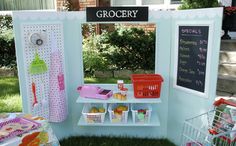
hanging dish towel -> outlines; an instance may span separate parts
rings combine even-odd
[[[65,89],[64,76],[62,64],[62,55],[58,48],[57,47],[55,37],[53,36],[51,40],[52,42],[52,50],[50,58],[50,83],[49,104],[49,121],[52,122],[61,122],[65,120],[67,116],[68,112],[66,98]]]

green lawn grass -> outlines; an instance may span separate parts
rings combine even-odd
[[[21,112],[22,110],[22,102],[19,91],[19,85],[18,78],[16,77],[0,77],[0,113],[7,112]]]
[[[81,136],[77,137],[70,137],[66,139],[61,140],[60,143],[61,146],[174,146],[176,145],[166,139],[152,139],[138,138],[134,138],[116,137],[90,137]]]
[[[21,112],[22,110],[22,102],[19,91],[19,82],[17,77],[0,77],[0,113],[7,112]],[[85,78],[85,83],[97,83],[95,84],[104,83],[102,84],[106,83],[110,84],[112,83],[116,84],[118,82],[116,81],[120,79],[124,80],[124,83],[130,83],[132,82],[128,79],[116,78]]]

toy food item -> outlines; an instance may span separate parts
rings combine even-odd
[[[128,109],[128,107],[127,106],[119,105],[116,109],[119,111],[127,111]]]
[[[127,123],[128,116],[128,112],[129,108],[128,104],[110,104],[109,107],[108,112],[109,110],[110,119],[111,123]]]
[[[138,113],[141,113],[146,114],[146,109],[140,109],[139,108]]]
[[[47,132],[40,132],[40,135],[39,133],[38,137],[40,140],[40,144],[44,144],[48,143],[49,139],[49,136]]]
[[[139,120],[142,120],[140,121],[145,120],[146,110],[147,109],[139,109],[138,111],[138,115],[137,115]]]
[[[89,112],[90,113],[98,113],[98,109],[96,107],[92,107]]]
[[[123,111],[127,111],[128,109],[128,107],[123,105],[119,105],[114,109],[114,113],[117,114],[121,115],[123,112]]]
[[[49,139],[48,133],[46,132],[35,132],[26,136],[22,139],[22,143],[18,146],[33,146],[46,145],[44,144],[48,143]]]
[[[122,101],[127,100],[127,99],[126,95],[124,95],[120,93],[114,93],[113,96],[115,99],[122,100]]]
[[[125,96],[127,96],[127,94],[128,88],[121,88],[123,89],[119,89],[121,90],[121,94]]]
[[[105,111],[105,109],[103,107],[98,109],[99,113],[104,113]]]
[[[40,144],[40,139],[38,138],[36,138],[32,140],[28,145],[29,146],[39,146]]]
[[[119,90],[123,88],[124,88],[124,81],[122,80],[118,80],[117,82],[118,88]]]
[[[104,113],[105,111],[106,110],[102,107],[98,108],[96,107],[92,107],[89,112],[90,113]]]
[[[39,132],[35,132],[26,136],[22,139],[22,143],[18,146],[25,146],[32,142],[35,138],[36,140],[36,137],[41,133]]]

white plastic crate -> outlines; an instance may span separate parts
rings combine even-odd
[[[149,123],[151,118],[152,108],[153,107],[149,104],[132,104],[131,107],[132,115],[133,123]]]
[[[89,123],[93,124],[91,123],[104,123],[105,115],[107,111],[107,104],[91,103],[86,103],[88,104],[84,104],[84,106],[82,112],[85,122],[89,124]],[[92,107],[96,107],[98,109],[102,107],[105,109],[105,112],[101,113],[97,112],[99,113],[90,113],[90,111]]]
[[[129,105],[130,104],[122,103],[116,103],[114,104],[110,104],[108,109],[109,113],[110,121],[112,123],[127,123],[128,119]],[[128,107],[127,111],[124,111],[120,113],[114,112],[114,109],[120,105],[126,106]]]

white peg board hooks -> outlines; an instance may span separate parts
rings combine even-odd
[[[63,70],[64,73],[64,52],[63,31],[63,27],[62,23],[44,24],[40,24],[24,23],[26,24],[22,24],[21,29],[22,47],[23,45],[24,65],[25,75],[26,79],[27,93],[28,111],[33,115],[41,116],[47,119],[49,119],[49,83],[50,75],[49,77],[50,63],[50,56],[52,49],[52,39],[51,41],[52,36],[52,34],[56,41],[57,47],[61,53],[63,66],[62,70]],[[47,70],[45,73],[39,74],[34,75],[30,74],[29,69],[31,63],[34,59],[36,51],[38,52],[40,59],[44,60],[47,66]],[[32,85],[33,81],[35,83],[36,91],[36,95],[38,103],[34,106],[33,107],[34,99],[34,95],[32,89]],[[36,37],[37,39],[38,34],[43,41],[42,44],[38,45],[31,42],[35,41],[35,37],[31,37],[35,34],[37,34]]]

